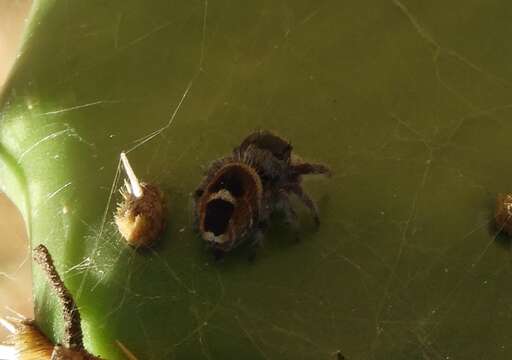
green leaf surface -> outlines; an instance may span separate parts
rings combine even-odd
[[[495,195],[512,189],[509,164],[512,104],[512,2],[503,0],[425,1],[413,0],[323,1],[240,1],[94,0],[78,2],[35,0],[21,52],[0,100],[0,184],[23,212],[33,246],[46,244],[81,310],[88,350],[109,359],[123,359],[117,341],[141,359],[332,359],[338,349],[349,359],[512,359],[512,295],[510,242],[491,226]],[[241,247],[217,263],[195,232],[191,196],[208,162],[225,155],[254,129],[270,129],[291,140],[295,151],[306,159],[329,164],[335,175],[330,179],[308,177],[304,186],[319,205],[322,223],[318,231],[301,203],[294,202],[301,219],[298,239],[277,215],[254,262],[248,261],[249,247]],[[157,247],[147,252],[135,251],[123,243],[112,222],[123,176],[119,164],[119,152],[126,151],[139,177],[161,185],[168,199],[169,219],[167,230]],[[39,270],[35,270],[36,319],[48,335],[58,342],[63,333],[60,307]]]

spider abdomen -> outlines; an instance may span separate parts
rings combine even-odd
[[[252,167],[244,163],[233,160],[227,162],[213,174],[212,180],[208,183],[197,201],[199,224],[199,229],[204,240],[208,242],[214,247],[223,250],[229,250],[237,244],[238,240],[247,234],[257,221],[261,205],[262,191],[262,186],[260,177]]]

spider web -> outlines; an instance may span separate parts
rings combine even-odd
[[[86,149],[110,175],[108,184],[97,185],[91,173],[85,177],[102,196],[100,217],[80,219],[86,229],[87,257],[60,266],[79,304],[102,303],[101,312],[82,304],[87,334],[90,326],[145,358],[221,358],[226,351],[245,354],[254,359],[286,358],[329,359],[339,349],[350,359],[472,359],[509,357],[510,263],[507,241],[491,225],[494,193],[508,190],[507,180],[512,174],[506,167],[510,108],[510,74],[504,65],[492,62],[477,45],[488,41],[479,38],[465,45],[451,27],[457,25],[475,37],[482,23],[498,10],[489,5],[473,4],[432,5],[432,9],[422,7],[418,2],[396,0],[378,4],[374,12],[366,5],[343,6],[334,1],[251,5],[239,22],[225,18],[234,4],[198,2],[193,17],[200,36],[194,41],[193,62],[171,88],[173,103],[166,111],[150,111],[163,99],[141,106],[157,119],[111,136],[114,150],[103,155],[98,144],[72,124],[60,125],[24,148],[18,161],[28,160],[38,148],[63,138]],[[211,259],[194,233],[190,193],[201,178],[201,166],[226,153],[256,127],[272,129],[291,139],[298,154],[326,161],[336,175],[327,181],[307,180],[305,187],[319,203],[322,224],[317,233],[311,228],[307,212],[301,211],[300,242],[277,217],[254,264],[247,261],[243,248],[219,264]],[[161,246],[142,254],[125,246],[111,221],[124,175],[117,157],[125,150],[139,179],[165,184],[170,206],[169,228]],[[129,15],[120,12],[115,25],[114,42],[116,51],[129,53],[143,47],[172,27],[177,19],[154,21],[154,26],[127,37],[123,26]],[[59,106],[37,114],[43,119],[127,107],[136,100],[128,96],[120,99],[104,98],[64,107]],[[78,185],[68,178],[46,194],[37,211],[60,201]],[[103,57],[97,63],[80,69],[60,83],[65,85],[82,79],[111,60]],[[248,34],[234,34],[240,23],[248,24]],[[65,232],[63,226],[46,233],[46,239]],[[452,12],[481,15],[468,19],[451,16]],[[136,336],[123,330],[127,327],[135,328]],[[95,37],[95,28],[83,30]],[[177,134],[188,134],[186,141]],[[496,50],[496,42],[487,51]],[[152,286],[143,286],[151,278]]]

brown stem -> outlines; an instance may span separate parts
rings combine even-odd
[[[48,250],[44,245],[40,244],[34,249],[33,256],[34,260],[40,265],[56,295],[61,303],[65,325],[64,332],[64,339],[62,345],[68,348],[75,349],[84,349],[80,314],[75,302],[69,291],[65,286],[55,267],[51,256]]]

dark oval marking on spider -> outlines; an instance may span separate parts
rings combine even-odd
[[[228,190],[236,199],[242,196],[254,186],[257,186],[255,178],[253,174],[242,166],[231,165],[224,168],[224,171],[221,171],[217,179],[208,188],[209,193],[215,193],[223,189]]]
[[[206,207],[205,222],[204,228],[205,232],[212,232],[214,236],[218,236],[226,232],[229,225],[229,222],[234,211],[235,207],[233,203],[220,199],[215,199],[207,203]]]
[[[257,131],[245,138],[240,145],[234,149],[232,154],[215,161],[208,168],[204,178],[194,193],[198,229],[203,239],[216,250],[226,252],[232,249],[249,237],[260,238],[263,231],[267,226],[271,213],[279,208],[284,212],[289,223],[296,224],[297,220],[295,212],[291,206],[289,196],[294,194],[309,208],[316,223],[319,224],[319,214],[315,203],[303,190],[301,184],[303,175],[314,174],[330,175],[330,169],[322,164],[309,163],[291,157],[293,148],[288,141],[269,131]]]

